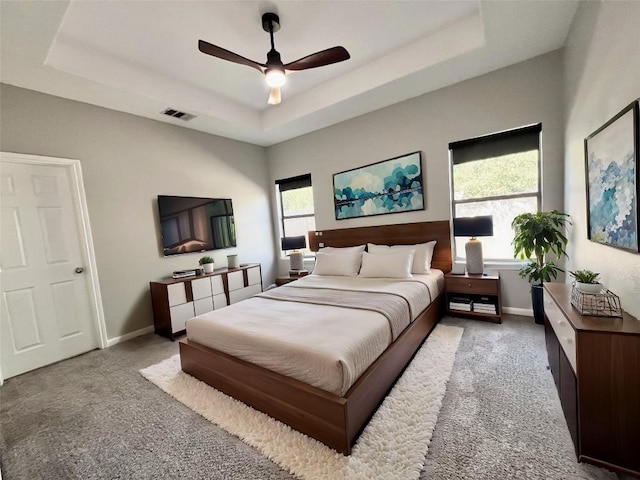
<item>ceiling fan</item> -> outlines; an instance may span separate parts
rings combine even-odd
[[[270,34],[271,49],[267,54],[267,60],[264,64],[251,60],[225,49],[211,44],[203,40],[199,40],[198,47],[201,52],[218,58],[254,68],[265,74],[266,82],[271,88],[268,104],[279,104],[281,100],[280,87],[286,83],[286,73],[324,66],[347,60],[351,57],[347,50],[340,46],[327,49],[304,57],[287,64],[283,64],[280,53],[275,50],[274,39],[274,33],[280,29],[280,21],[278,15],[269,12],[262,15],[262,28]]]

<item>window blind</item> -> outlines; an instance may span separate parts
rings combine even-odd
[[[311,179],[311,174],[299,175],[301,176],[292,177],[275,181],[275,184],[279,186],[280,192],[301,188],[308,187],[312,186]]]
[[[450,143],[449,147],[453,164],[456,165],[472,161],[498,157],[521,152],[539,149],[541,127],[541,123],[533,125],[465,140]]]

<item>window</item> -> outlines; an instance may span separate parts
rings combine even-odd
[[[306,241],[308,246],[308,232],[315,229],[315,224],[313,194],[310,174],[299,176],[276,181],[277,196],[278,200],[281,223],[281,237],[303,236],[307,237]],[[303,253],[308,254],[311,252],[306,248]]]
[[[540,170],[540,142],[541,124],[525,127],[467,140],[450,143],[452,208],[453,217],[470,217],[480,215],[493,215],[494,236],[482,238],[483,250],[485,259],[502,260],[513,260],[513,247],[511,243],[513,236],[511,225],[513,218],[520,213],[540,211],[541,205]],[[464,258],[465,254],[464,244],[467,239],[456,237],[455,242],[456,259]]]

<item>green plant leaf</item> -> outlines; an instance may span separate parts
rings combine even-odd
[[[514,231],[514,258],[529,259],[529,263],[520,270],[520,276],[528,279],[530,283],[539,284],[556,278],[558,273],[562,271],[554,262],[545,262],[545,255],[551,252],[560,259],[567,256],[566,247],[568,240],[564,233],[567,226],[571,224],[569,215],[554,210],[549,212],[524,213],[515,217],[512,222],[512,227]]]
[[[594,272],[589,270],[578,270],[568,272],[575,278],[577,282],[581,283],[592,284],[598,284],[599,273]]]

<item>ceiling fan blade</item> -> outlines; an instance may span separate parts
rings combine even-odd
[[[348,60],[351,56],[344,47],[338,46],[315,53],[299,59],[288,64],[284,65],[285,70],[296,71],[319,67]]]
[[[203,53],[225,60],[244,65],[254,68],[264,73],[266,66],[257,62],[253,61],[223,48],[211,44],[203,40],[199,40],[198,45],[198,49]]]
[[[280,87],[272,87],[270,91],[270,94],[268,100],[268,104],[272,105],[276,105],[280,103],[281,103],[281,92]]]

